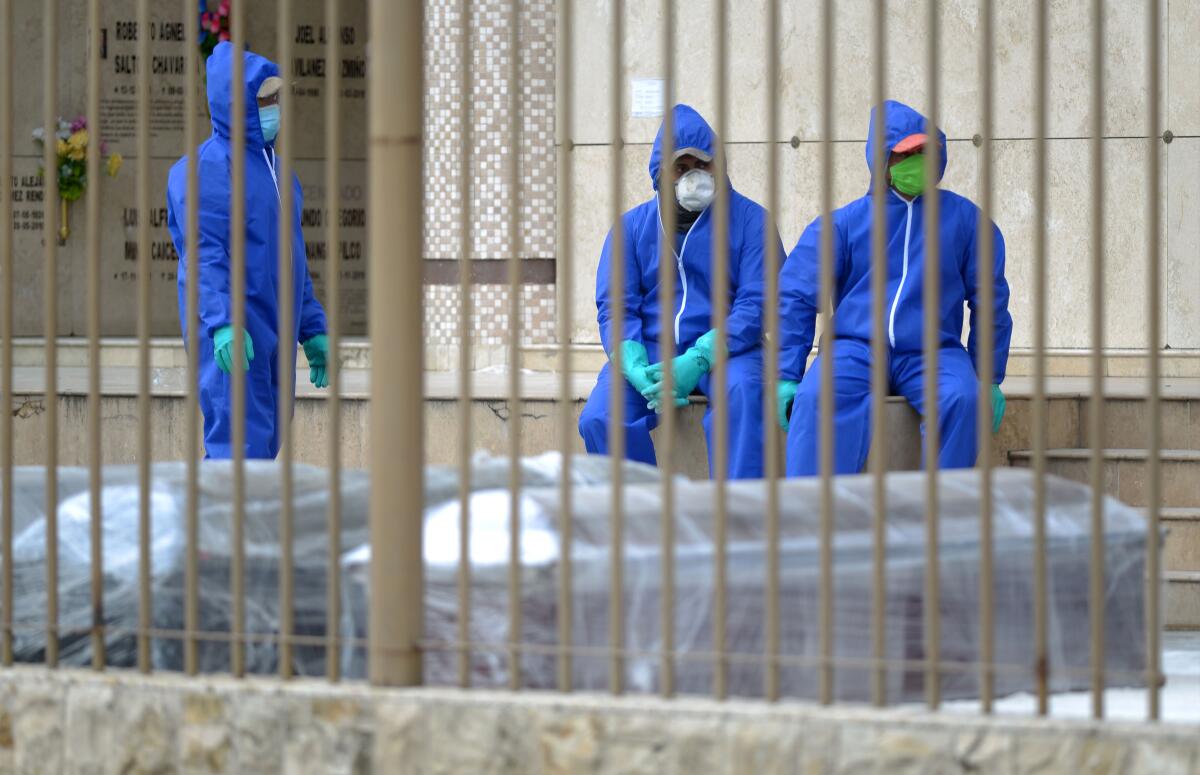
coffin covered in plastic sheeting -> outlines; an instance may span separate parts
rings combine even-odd
[[[941,473],[939,539],[942,687],[945,698],[977,697],[980,626],[979,471]],[[994,478],[994,585],[996,689],[999,694],[1032,690],[1035,684],[1033,633],[1034,480],[1027,470],[997,469]],[[925,479],[914,471],[887,475],[886,651],[888,702],[919,701],[924,689]],[[1053,692],[1088,686],[1090,489],[1053,476],[1047,480],[1049,672]],[[855,475],[835,482],[834,610],[835,691],[839,700],[870,700],[873,479]],[[819,647],[819,479],[781,482],[781,562],[782,688],[787,697],[816,697]],[[675,616],[677,691],[706,694],[712,690],[713,555],[714,485],[681,481],[676,485]],[[764,684],[766,531],[764,482],[728,484],[728,635],[730,691],[737,696],[761,696]],[[627,686],[637,692],[658,688],[661,641],[661,487],[632,484],[625,492],[624,596]],[[608,686],[609,550],[611,492],[608,487],[582,487],[573,491],[573,675],[576,688],[600,690]],[[1110,685],[1137,685],[1144,666],[1143,614],[1145,523],[1136,512],[1112,499],[1104,500],[1106,666]],[[546,689],[555,685],[555,658],[545,649],[556,644],[559,498],[557,489],[533,489],[522,493],[522,642],[533,645],[521,658],[524,683]],[[472,678],[477,685],[503,685],[507,680],[507,492],[477,492],[472,499],[471,642],[485,646],[472,654]],[[457,502],[449,502],[427,514],[427,682],[444,684],[457,680],[453,642],[457,636]],[[364,596],[365,570],[362,554],[348,563],[351,594]]]
[[[245,471],[245,630],[253,637],[245,651],[248,671],[266,674],[278,670],[278,650],[273,640],[280,627],[279,564],[280,464],[247,460]],[[138,625],[139,505],[138,470],[133,466],[109,466],[102,471],[103,620],[106,626],[106,659],[113,666],[130,666],[136,662],[136,629]],[[200,669],[206,671],[228,671],[232,604],[231,592],[232,463],[207,460],[200,465],[198,542],[200,631],[214,636],[199,645]],[[67,666],[91,663],[91,499],[86,468],[58,469],[58,508],[60,661]],[[17,660],[37,662],[45,658],[46,589],[45,469],[40,467],[14,468],[14,647]],[[187,467],[184,463],[158,463],[152,467],[150,494],[151,513],[152,627],[160,631],[183,631],[186,552]],[[300,464],[294,468],[294,603],[296,635],[322,637],[326,634],[327,602],[329,472]],[[369,479],[365,470],[344,470],[341,475],[342,549],[351,556],[367,543]],[[426,468],[426,502],[432,514],[447,501],[458,501],[458,468]],[[471,463],[471,489],[485,491],[508,486],[508,460],[479,455]],[[521,460],[523,485],[548,487],[561,481],[561,458],[555,453]],[[610,480],[610,460],[577,456],[572,461],[572,480],[583,486]],[[152,642],[152,662],[157,669],[181,669],[184,648],[179,638],[157,637]],[[294,648],[296,672],[316,676],[324,672],[324,647],[304,643]],[[643,482],[658,480],[657,471],[649,467],[626,463],[626,479]],[[353,645],[346,645],[343,659],[347,665],[362,663]],[[365,619],[365,608],[345,613],[346,623]],[[437,553],[437,532],[429,534],[430,552]],[[347,606],[366,601],[347,596]]]

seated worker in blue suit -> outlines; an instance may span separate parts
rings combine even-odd
[[[712,473],[713,430],[712,409],[714,401],[727,401],[729,422],[728,477],[733,478],[761,478],[763,442],[762,306],[764,249],[773,249],[783,256],[782,244],[775,238],[772,245],[764,245],[765,209],[733,189],[727,179],[718,184],[728,186],[728,315],[724,332],[715,331],[712,319],[713,206],[717,182],[710,168],[720,140],[705,120],[689,105],[674,106],[674,158],[662,159],[662,128],[654,143],[648,170],[656,196],[622,215],[620,239],[624,240],[625,288],[610,288],[613,232],[607,236],[599,262],[596,295],[600,333],[606,353],[622,352],[622,374],[613,377],[611,363],[604,366],[580,417],[579,430],[589,453],[608,454],[609,392],[615,388],[624,392],[625,457],[654,465],[655,453],[650,434],[663,405],[686,405],[688,396],[697,390],[710,398],[704,421]],[[676,260],[674,332],[676,351],[664,357],[658,352],[659,322],[659,244],[664,237],[672,243]],[[726,395],[713,396],[710,372],[722,339],[728,353]],[[674,380],[675,396],[661,398],[661,373],[669,356]],[[659,208],[675,208],[677,233],[666,236]],[[612,330],[612,308],[619,303],[624,308],[623,330]],[[660,187],[660,173],[667,182],[668,197]]]
[[[999,385],[1004,378],[1012,330],[1003,238],[995,223],[983,238],[994,240],[994,276],[982,280],[994,285],[995,352],[981,354],[977,349],[979,208],[963,196],[940,190],[940,348],[937,367],[938,393],[937,415],[941,437],[939,465],[944,468],[972,467],[977,453],[978,359],[993,358],[993,432],[998,431],[1005,408]],[[926,200],[922,193],[939,183],[947,165],[946,136],[926,137],[927,119],[905,104],[886,102],[885,141],[889,152],[886,206],[887,285],[886,308],[890,386],[925,418],[923,342],[923,278],[926,270],[925,231]],[[870,445],[871,338],[872,320],[871,272],[873,208],[871,192],[833,212],[834,306],[835,472],[855,473],[864,469]],[[818,306],[821,218],[809,224],[780,272],[781,318],[780,388],[777,398],[780,422],[787,431],[787,475],[818,474],[820,354],[806,376],[804,368],[812,347]],[[938,180],[924,181],[924,153],[938,153],[940,160]],[[961,345],[964,301],[970,310],[971,331],[966,349]],[[874,155],[871,138],[865,151],[869,166]],[[877,118],[872,110],[870,138]]]
[[[203,414],[205,457],[224,460],[233,456],[232,369],[245,370],[245,457],[273,459],[279,451],[281,426],[292,419],[291,401],[281,406],[278,394],[281,382],[294,394],[295,373],[281,374],[278,367],[279,348],[302,344],[310,367],[310,380],[318,388],[328,387],[326,319],[307,272],[305,245],[301,229],[302,193],[298,177],[280,180],[274,145],[280,126],[279,91],[285,87],[278,66],[249,50],[238,54],[229,42],[220,42],[207,62],[207,92],[213,132],[195,151],[198,175],[198,252],[189,256],[185,232],[187,208],[187,158],[179,159],[170,170],[167,189],[168,226],[180,259],[178,271],[178,311],[185,344],[188,340],[187,297],[187,265],[197,261],[199,280],[199,403]],[[291,185],[293,194],[292,239],[292,341],[279,342],[279,246],[280,188]],[[245,229],[245,321],[242,363],[234,362],[231,245],[233,228]],[[236,120],[244,126],[245,162],[245,223],[231,224],[231,128]],[[245,92],[245,115],[232,116],[231,99],[234,88]],[[233,56],[241,55],[244,63],[243,83],[232,83]]]

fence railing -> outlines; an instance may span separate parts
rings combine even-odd
[[[370,680],[383,686],[421,683],[424,630],[423,522],[422,129],[424,20],[421,4],[370,0],[369,145],[371,366]],[[460,137],[457,683],[472,683],[471,659],[476,648],[497,649],[513,690],[523,687],[522,656],[541,649],[555,658],[560,691],[572,691],[573,659],[597,654],[573,643],[573,91],[577,88],[572,42],[578,32],[571,0],[557,0],[555,143],[557,180],[558,444],[564,460],[558,501],[557,641],[552,647],[523,643],[520,347],[522,318],[519,157],[523,142],[519,2],[510,2],[504,180],[507,196],[509,405],[507,641],[472,643],[471,245],[473,2],[460,0],[459,88],[466,120]],[[783,443],[773,407],[779,377],[780,26],[792,3],[767,1],[761,38],[766,143],[763,410],[764,502],[763,697],[782,698],[781,461]],[[1033,3],[1033,666],[1039,713],[1046,714],[1050,692],[1046,473],[1048,3]],[[1147,451],[1144,632],[1147,717],[1159,717],[1160,344],[1160,3],[1146,2]],[[1105,686],[1104,426],[1104,2],[1091,8],[1091,443],[1090,677],[1094,716],[1102,719]],[[138,67],[136,142],[139,380],[138,379],[139,669],[151,671],[150,72]],[[818,701],[832,704],[835,626],[834,230],[822,228],[820,245],[820,310],[827,312],[820,352]],[[90,634],[94,669],[105,670],[104,519],[101,491],[99,196],[86,200],[92,611]],[[199,261],[189,261],[185,285],[189,384],[184,671],[200,670]],[[13,178],[14,0],[0,0],[0,393],[13,396],[14,220],[7,182]],[[995,701],[991,360],[979,358],[978,457],[980,546],[978,658],[966,669],[978,670],[980,710],[990,712]],[[626,447],[624,393],[614,388],[610,403],[608,448],[613,451],[608,530],[607,650],[609,690],[626,691],[628,611],[624,610],[627,486],[620,453]],[[342,619],[339,218],[328,217],[329,449],[327,623]],[[713,422],[712,695],[728,697],[729,649],[729,415],[725,401],[714,401]],[[924,702],[941,705],[938,412],[925,415]],[[244,676],[246,633],[246,372],[234,367],[230,672]],[[887,459],[872,456],[870,655],[871,699],[886,704]],[[885,185],[873,186],[870,406],[874,437],[882,438],[888,393]],[[242,363],[246,327],[246,123],[232,120],[230,230],[233,363]],[[995,9],[992,0],[979,0],[979,227],[989,230],[994,210]],[[659,692],[676,695],[676,478],[661,477]],[[280,678],[291,677],[295,634],[292,489],[294,434],[288,421],[280,423]],[[835,3],[821,2],[820,214],[828,224],[835,206],[833,100],[842,79],[862,76],[835,71]],[[608,101],[613,234],[622,234],[625,1],[614,0],[606,32],[611,55]],[[13,416],[0,411],[3,663],[13,664]],[[45,478],[46,665],[57,665],[59,630],[57,478]],[[279,341],[294,342],[293,186],[279,184]],[[202,136],[195,0],[182,1],[186,154]],[[728,187],[717,185],[712,259],[712,328],[723,329],[729,312]],[[665,84],[662,158],[673,158],[679,31],[677,3],[659,2]],[[734,4],[715,0],[712,78],[716,94],[714,131],[724,137],[730,114],[728,21]],[[928,136],[937,138],[941,90],[941,2],[924,3]],[[675,353],[676,265],[670,239],[658,240],[659,354]],[[871,2],[871,101],[882,116],[889,88],[884,0]],[[325,189],[339,192],[339,68],[330,67],[325,90]],[[43,2],[45,126],[55,126],[58,95],[57,1]],[[939,273],[924,273],[924,340],[926,373],[936,372],[940,348]],[[100,0],[89,0],[88,120],[100,128]],[[44,175],[44,278],[57,277],[57,242],[53,238],[59,216],[55,174]],[[46,396],[56,396],[57,287],[45,281]],[[198,161],[188,153],[186,255],[198,255],[200,244]],[[990,353],[995,338],[992,285],[979,283],[979,352]],[[938,263],[939,191],[929,188],[924,236],[929,263]],[[277,56],[289,63],[294,25],[292,0],[279,0]],[[673,471],[676,414],[662,413],[658,463]],[[58,408],[45,401],[47,471],[58,468]],[[290,181],[295,168],[293,133],[281,132],[277,145],[279,181]],[[624,288],[626,240],[612,240],[611,288]],[[884,180],[887,168],[883,122],[874,124],[874,180]],[[319,639],[327,648],[327,678],[341,677],[337,627]],[[232,3],[232,46],[240,51],[246,44],[246,5]],[[712,377],[714,395],[724,395],[729,359],[719,346]],[[978,277],[992,278],[995,258],[991,240],[981,240]],[[297,127],[290,88],[282,89],[282,126]],[[295,348],[279,347],[281,375],[295,373]],[[339,29],[338,0],[325,0],[325,26]],[[327,62],[339,62],[341,40],[330,33],[325,44]],[[924,381],[924,406],[938,406],[938,380]],[[234,117],[246,114],[247,94],[230,90]],[[137,2],[137,27],[150,26],[150,0]],[[713,162],[717,180],[724,180],[726,152],[719,144]],[[277,405],[290,407],[293,385],[281,379]],[[664,234],[675,234],[675,209],[661,209]],[[138,36],[138,62],[150,62],[149,35]],[[100,181],[99,154],[88,155],[88,178]],[[246,81],[242,57],[233,57],[234,84]],[[939,177],[936,154],[926,154],[926,178]],[[45,170],[58,166],[52,141],[45,144]],[[613,331],[623,330],[621,304],[613,305]],[[663,369],[663,396],[673,392],[671,368]],[[623,354],[610,352],[613,375],[621,375]]]

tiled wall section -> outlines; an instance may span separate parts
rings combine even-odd
[[[427,79],[426,138],[425,256],[450,260],[459,257],[463,194],[461,175],[465,163],[473,180],[469,185],[471,200],[470,256],[475,259],[505,259],[514,249],[510,239],[510,184],[506,177],[513,132],[508,79],[512,63],[512,26],[508,3],[497,0],[470,0],[470,114],[463,106],[461,48],[464,27],[460,0],[426,0]],[[555,250],[553,1],[529,0],[520,4],[517,22],[520,48],[519,79],[520,153],[517,166],[519,207],[516,251],[524,258],[552,258]],[[498,284],[475,286],[476,310],[471,324],[477,346],[503,347],[508,333],[507,288]],[[431,285],[426,288],[427,345],[435,349],[458,343],[458,287],[451,285]],[[522,342],[536,344],[554,342],[554,286],[526,285],[523,290]],[[469,127],[471,146],[469,164],[462,151],[463,133]]]
[[[472,340],[472,368],[483,368],[505,364],[509,332],[508,313],[509,287],[501,284],[477,284],[472,286],[472,310],[470,328],[474,334]],[[425,285],[425,325],[426,367],[438,370],[456,370],[459,362],[458,345],[459,308],[461,293],[458,285]],[[556,289],[553,284],[525,284],[521,286],[522,296],[520,330],[520,341],[522,346],[552,343],[556,341],[555,321]]]

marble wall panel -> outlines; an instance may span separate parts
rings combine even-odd
[[[1197,54],[1197,43],[1200,39],[1200,2],[1168,2],[1168,49],[1166,53],[1168,73],[1165,84],[1169,109],[1166,127],[1179,135],[1200,135],[1200,58]]]
[[[1200,348],[1200,138],[1180,138],[1165,146],[1164,158],[1169,160],[1164,177],[1167,185],[1166,205],[1163,215],[1168,236],[1163,257],[1166,282],[1167,323],[1166,328],[1167,344],[1172,348]]]
[[[777,110],[780,140],[820,138],[823,65],[821,4],[815,0],[781,3],[778,36],[781,52]],[[1026,0],[1005,0],[996,4],[994,20],[995,136],[1024,137],[1033,133],[1034,85],[1034,4]],[[1105,36],[1105,135],[1130,135],[1144,132],[1145,78],[1144,48],[1146,1],[1107,0]],[[1050,133],[1057,136],[1078,136],[1089,131],[1091,64],[1088,0],[1068,0],[1051,5]],[[975,0],[942,4],[940,47],[941,124],[951,137],[969,138],[980,131],[980,4]],[[737,2],[725,27],[729,48],[729,111],[725,138],[735,141],[765,141],[768,89],[764,77],[766,0]],[[834,133],[839,140],[866,137],[866,116],[872,101],[874,4],[867,0],[846,0],[836,5],[834,52]],[[611,4],[598,0],[575,0],[576,32],[572,45],[575,66],[573,138],[578,142],[610,142],[611,36],[595,32],[611,29]],[[714,1],[675,3],[677,100],[691,103],[716,121]],[[926,5],[915,0],[887,3],[887,94],[924,110],[927,106]],[[622,135],[629,141],[651,140],[658,122],[629,116],[631,78],[662,78],[661,3],[651,0],[626,3]]]

